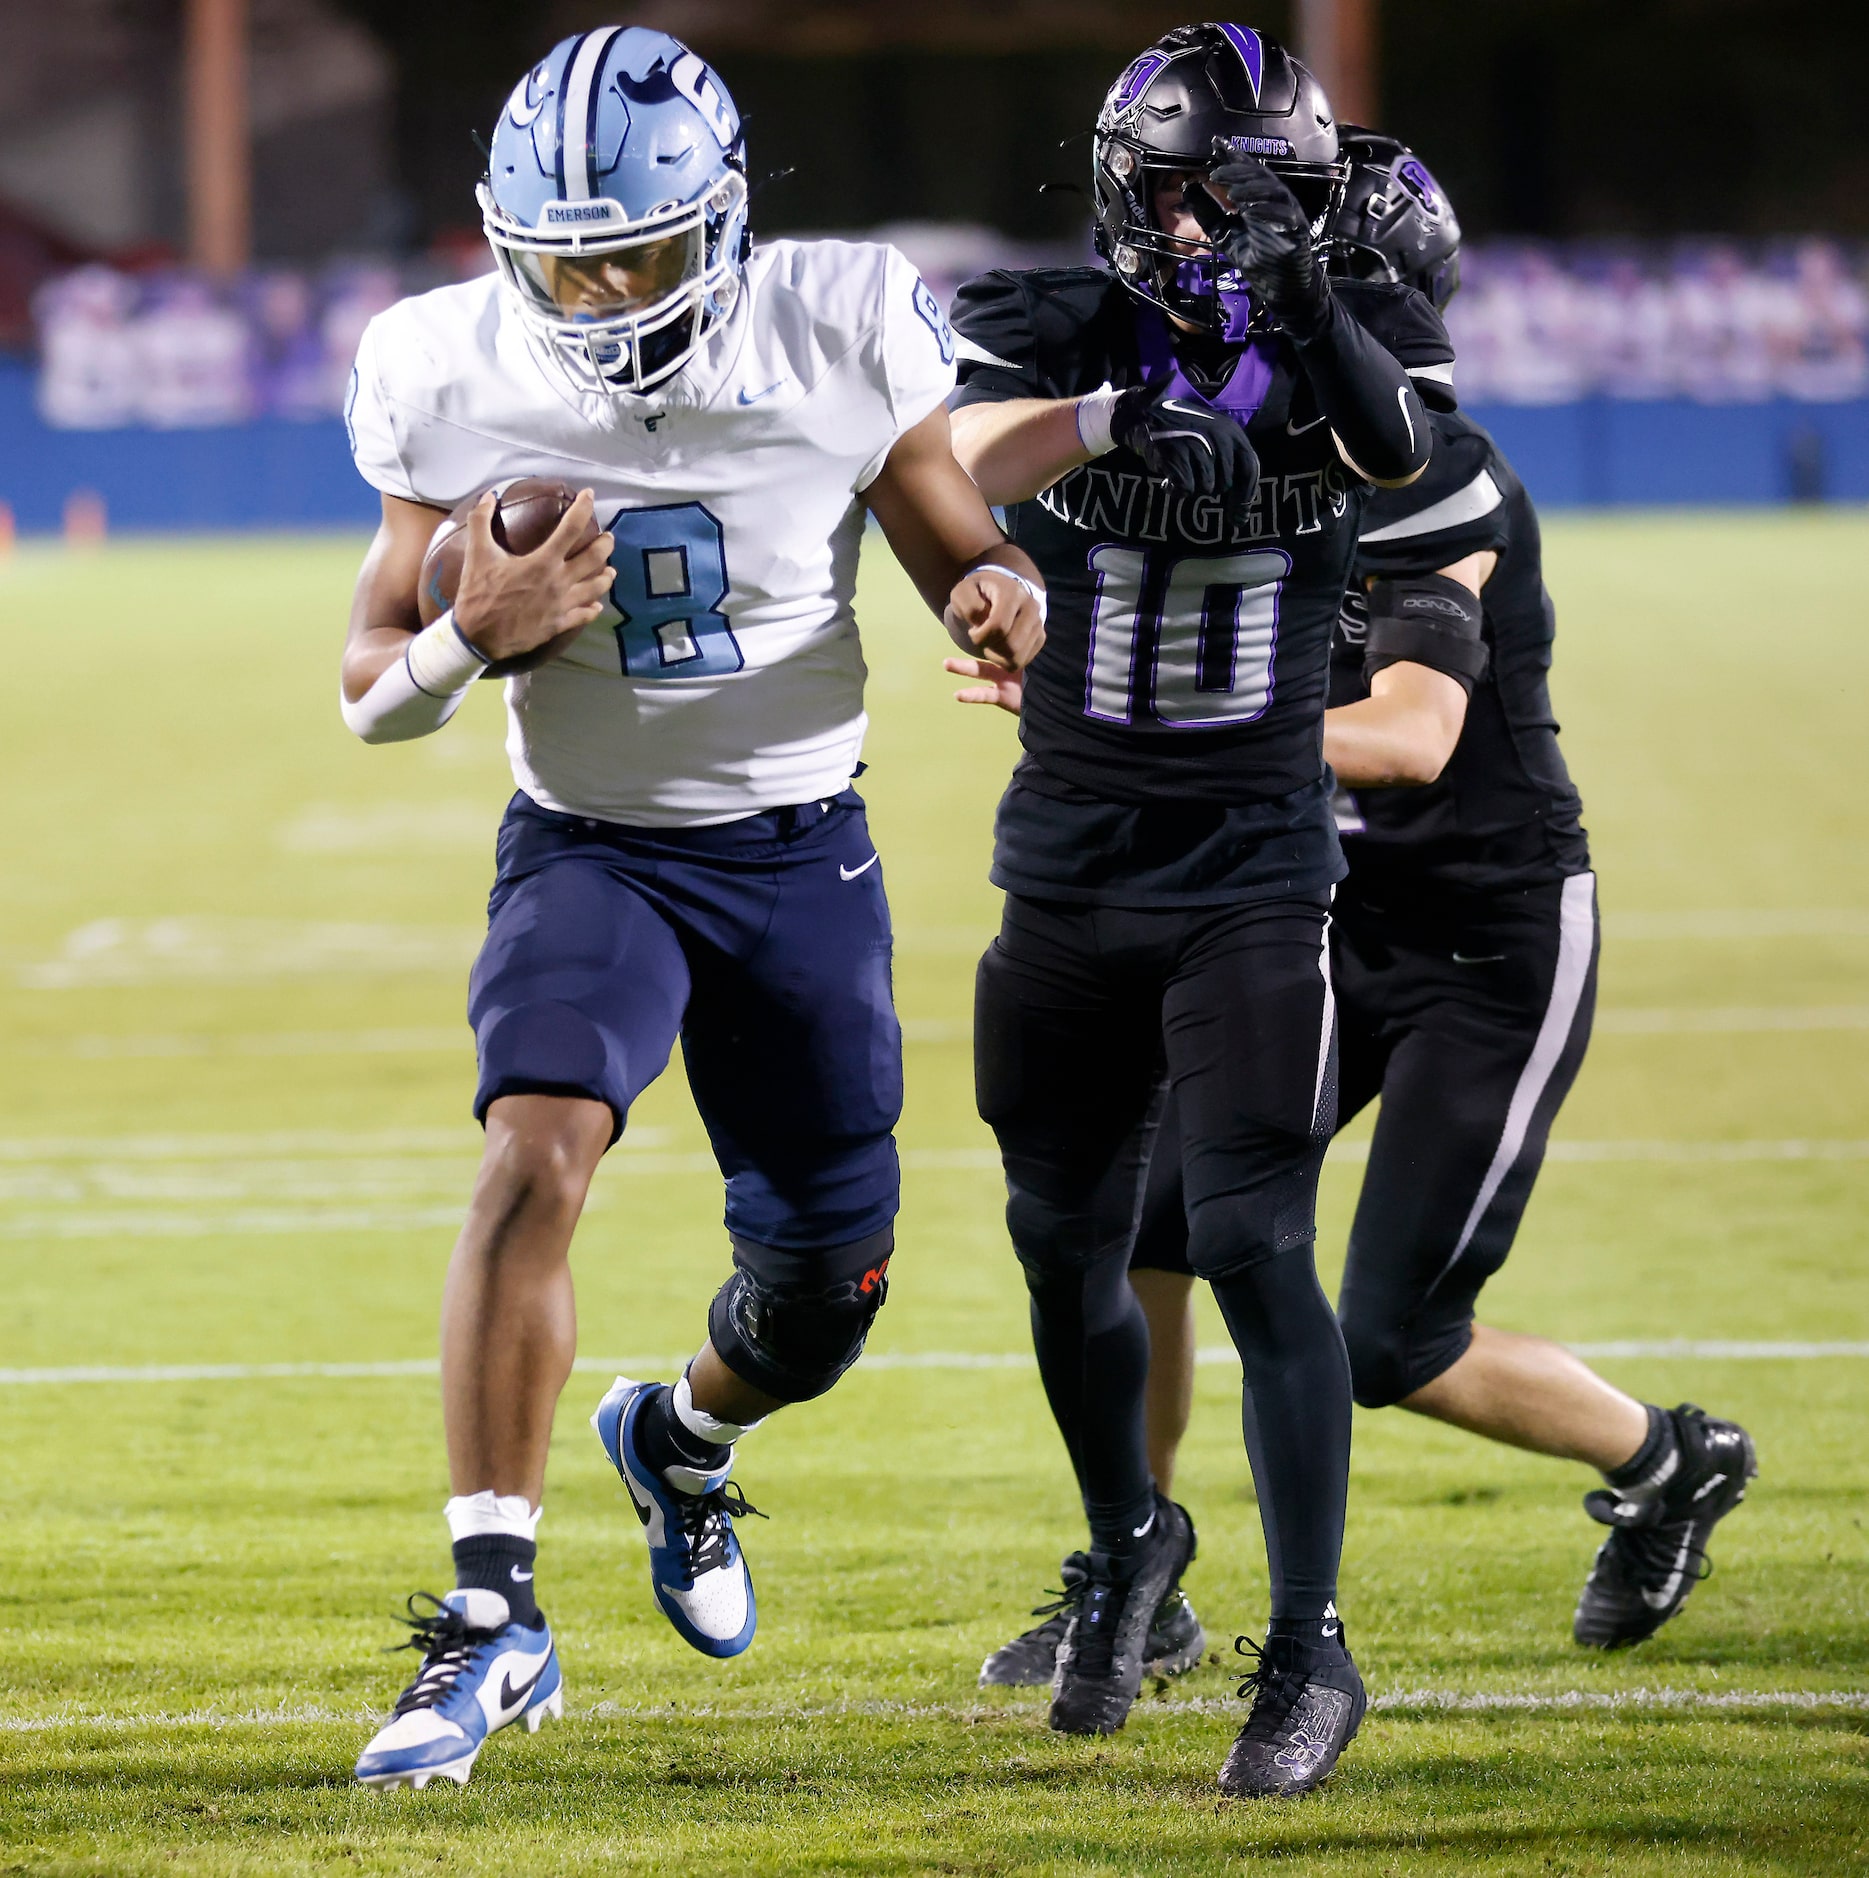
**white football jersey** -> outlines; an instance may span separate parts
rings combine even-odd
[[[852,605],[865,512],[859,499],[898,438],[945,400],[954,383],[953,340],[938,303],[901,253],[881,244],[778,241],[754,250],[736,309],[681,372],[651,394],[616,400],[579,394],[538,350],[491,275],[403,301],[374,319],[363,337],[347,413],[354,457],[364,478],[386,494],[447,509],[492,484],[531,474],[595,489],[598,521],[616,536],[610,606],[560,659],[506,683],[509,753],[517,785],[546,808],[645,827],[705,825],[833,795],[848,784],[862,748],[864,667]]]

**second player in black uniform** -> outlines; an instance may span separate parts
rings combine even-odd
[[[1383,284],[1328,287],[1320,247],[1345,174],[1327,101],[1305,68],[1250,28],[1210,24],[1171,32],[1130,66],[1106,98],[1094,143],[1100,243],[1109,267],[992,274],[963,287],[954,307],[962,370],[955,449],[1047,577],[1051,636],[1025,682],[1021,760],[999,811],[993,879],[1008,892],[1002,931],[980,966],[975,1020],[979,1104],[999,1138],[1043,1381],[1081,1486],[1090,1532],[1056,1665],[1051,1724],[1072,1733],[1119,1728],[1139,1685],[1151,1617],[1193,1553],[1186,1514],[1154,1489],[1142,1442],[1148,1337],[1126,1270],[1164,1071],[1180,1102],[1189,1256],[1213,1286],[1245,1366],[1248,1438],[1272,1577],[1272,1620],[1252,1714],[1220,1777],[1232,1794],[1298,1793],[1325,1776],[1361,1720],[1365,1699],[1334,1608],[1349,1448],[1349,1363],[1312,1262],[1316,1174],[1335,1119],[1335,1047],[1324,935],[1329,893],[1342,871],[1320,746],[1331,635],[1369,491],[1419,475],[1430,449],[1426,414],[1406,367],[1442,373],[1452,356],[1438,317],[1418,294]]]
[[[1358,1401],[1369,1408],[1398,1404],[1498,1440],[1598,1466],[1607,1483],[1585,1499],[1591,1515],[1612,1528],[1579,1599],[1573,1634],[1584,1646],[1613,1647],[1643,1640],[1678,1610],[1700,1575],[1710,1530],[1740,1500],[1757,1465],[1746,1433],[1687,1404],[1671,1411],[1627,1397],[1557,1344],[1475,1323],[1477,1295],[1508,1254],[1543,1157],[1549,1129],[1585,1054],[1596,990],[1596,889],[1576,793],[1559,749],[1547,684],[1554,627],[1535,510],[1508,460],[1435,386],[1435,455],[1421,480],[1371,499],[1332,653],[1325,751],[1346,778],[1335,805],[1349,873],[1333,904],[1332,961],[1340,1020],[1339,1125],[1380,1097],[1380,1110],[1352,1228],[1339,1307]],[[1352,172],[1337,222],[1332,264],[1362,277],[1409,281],[1442,306],[1458,286],[1458,222],[1433,177],[1405,146],[1368,132],[1346,132]],[[1158,1138],[1133,1265],[1192,1278],[1171,1104]],[[1412,718],[1371,695],[1378,674],[1406,665],[1441,675],[1451,714]],[[1476,555],[1490,566],[1479,608],[1433,573]],[[1036,1631],[1001,1653],[1029,1670]]]

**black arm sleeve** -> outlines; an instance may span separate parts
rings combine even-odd
[[[1376,483],[1401,483],[1421,472],[1428,462],[1432,442],[1428,420],[1416,388],[1402,367],[1333,296],[1328,320],[1316,337],[1296,347],[1320,409],[1356,468]]]

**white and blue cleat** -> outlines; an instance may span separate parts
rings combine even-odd
[[[377,1789],[422,1788],[438,1777],[466,1785],[478,1752],[492,1733],[522,1720],[530,1734],[548,1717],[563,1718],[563,1680],[549,1627],[542,1618],[535,1630],[510,1621],[507,1600],[496,1591],[456,1590],[442,1600],[428,1599],[435,1610],[418,1616],[412,1596],[408,1621],[414,1634],[406,1646],[424,1651],[422,1668],[398,1700],[390,1718],[361,1755],[354,1770],[357,1782]]]
[[[710,1472],[676,1465],[660,1475],[641,1458],[637,1442],[642,1410],[663,1385],[618,1378],[590,1420],[634,1507],[649,1547],[651,1580],[656,1599],[676,1631],[696,1650],[719,1659],[740,1654],[752,1643],[757,1618],[754,1588],[734,1527],[735,1518],[759,1514],[728,1481],[730,1463]]]

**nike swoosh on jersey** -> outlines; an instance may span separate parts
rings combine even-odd
[[[762,400],[778,390],[785,384],[786,380],[782,378],[762,390],[750,393],[747,388],[741,387],[738,396],[738,401],[742,406],[749,405]]]
[[[1484,955],[1466,955],[1455,950],[1451,955],[1452,962],[1461,965],[1472,965],[1503,961],[1506,955],[1502,954]]]
[[[853,880],[875,865],[879,859],[879,853],[873,853],[870,858],[854,869],[844,867],[840,864],[839,870],[841,878],[845,881]]]
[[[1294,437],[1305,433],[1326,422],[1326,418],[1321,415],[1300,426],[1288,420],[1286,427],[1287,435]]]
[[[522,1702],[542,1677],[550,1660],[548,1655],[540,1664],[529,1680],[515,1688],[510,1671],[503,1673],[500,1695],[500,1703],[503,1710],[510,1709]]]

